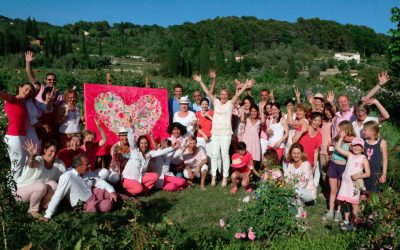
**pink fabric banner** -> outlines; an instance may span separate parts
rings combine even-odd
[[[94,122],[94,118],[98,119],[108,138],[106,145],[100,151],[97,155],[102,155],[109,154],[111,146],[118,141],[118,132],[120,127],[127,127],[127,121],[131,118],[135,127],[136,135],[147,135],[152,132],[156,140],[169,137],[167,130],[169,121],[168,104],[168,93],[166,89],[147,88],[94,84],[85,83],[84,86],[84,102],[86,129],[94,131],[98,142],[101,136]]]

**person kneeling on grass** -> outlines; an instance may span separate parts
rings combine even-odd
[[[88,171],[90,165],[88,157],[84,154],[79,154],[74,157],[70,169],[60,176],[57,188],[49,204],[44,217],[40,220],[47,221],[51,218],[60,202],[65,196],[67,196],[72,207],[78,205],[79,201],[85,202],[84,209],[85,212],[108,212],[112,209],[113,203],[117,201],[118,196],[124,200],[129,198],[126,196],[117,194],[112,186],[105,181],[98,177],[89,177],[85,175]]]
[[[233,170],[231,177],[232,185],[231,192],[232,194],[237,193],[238,189],[237,185],[240,180],[242,185],[245,188],[246,192],[252,192],[252,189],[250,185],[250,176],[254,168],[253,159],[250,153],[246,149],[246,144],[243,142],[239,142],[237,146],[237,151],[232,157],[232,162],[231,166]]]
[[[187,150],[183,154],[183,158],[185,166],[183,173],[185,178],[189,179],[189,185],[195,177],[200,178],[201,176],[200,188],[205,190],[205,180],[207,176],[208,172],[208,166],[206,165],[207,161],[207,156],[204,151],[202,147],[197,147],[197,140],[195,136],[192,136],[188,138]]]

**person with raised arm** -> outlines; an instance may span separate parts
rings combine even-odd
[[[27,110],[25,106],[25,101],[31,98],[34,88],[31,83],[23,83],[18,86],[17,90],[17,94],[15,96],[1,90],[0,91],[0,98],[5,101],[4,109],[8,120],[8,125],[6,134],[4,138],[4,142],[8,145],[7,149],[11,163],[11,170],[13,175],[13,179],[17,180],[19,176],[20,176],[25,165],[26,157],[26,153],[23,147],[24,145],[27,133],[27,129],[26,127],[28,115]]]
[[[252,87],[254,83],[254,80],[247,80],[245,84],[237,92],[233,98],[229,101],[229,91],[226,89],[220,89],[219,98],[215,98],[203,82],[200,75],[193,75],[193,80],[199,83],[206,94],[213,104],[214,108],[214,115],[212,123],[212,155],[211,168],[212,180],[211,185],[214,186],[216,185],[217,164],[220,153],[222,157],[223,173],[223,180],[221,186],[226,187],[229,174],[229,167],[230,163],[229,154],[229,148],[231,143],[233,131],[231,122],[233,106],[242,93],[247,89]]]
[[[146,136],[143,135],[138,137],[137,143],[135,143],[134,134],[134,130],[133,126],[129,123],[128,136],[128,141],[130,148],[130,157],[122,173],[122,185],[124,189],[128,192],[133,195],[144,194],[148,193],[153,187],[156,183],[159,178],[158,174],[154,172],[148,172],[149,163],[151,159],[160,156],[165,155],[179,148],[180,144],[179,142],[175,142],[173,146],[162,149],[154,150],[150,150],[149,141]]]
[[[383,124],[382,123],[390,118],[390,116],[388,112],[385,108],[379,101],[379,100],[371,98],[372,99],[365,100],[364,102],[360,101],[354,109],[354,114],[355,112],[356,119],[352,124],[356,133],[356,137],[360,138],[364,138],[362,132],[364,124],[369,121],[374,121],[379,124]],[[369,106],[372,106],[370,105],[375,105],[381,114],[377,117],[369,116],[370,112],[370,110]]]
[[[202,100],[204,98],[208,99],[208,97],[204,97],[199,90],[195,90],[193,93],[193,99],[194,101],[192,105],[192,110],[193,112],[197,112],[202,110],[202,104],[201,106]],[[208,74],[209,77],[211,81],[210,85],[210,89],[209,89],[212,94],[214,93],[214,91],[216,83],[216,79],[217,75],[215,69],[209,69]],[[211,104],[209,99],[208,102],[209,104],[208,109],[211,109]]]
[[[24,147],[28,153],[29,157],[27,165],[24,169],[21,176],[17,181],[17,195],[16,199],[29,204],[29,213],[34,217],[38,217],[40,216],[39,212],[40,208],[46,209],[57,187],[57,182],[66,169],[64,164],[61,160],[56,158],[55,155],[57,149],[55,140],[44,143],[44,153],[40,156],[36,156],[39,151],[38,145],[31,140],[27,140]]]
[[[45,87],[55,87],[55,86],[57,82],[57,78],[55,74],[53,73],[47,73],[46,76],[46,80],[45,78],[46,85],[41,85],[39,91],[35,97],[39,102],[43,102],[42,95],[43,91]],[[30,83],[39,82],[36,78],[33,72],[32,68],[31,63],[35,58],[33,57],[33,53],[30,51],[25,52],[26,71],[28,79]],[[54,100],[54,104],[57,105],[61,104],[61,103],[63,99],[63,94],[57,90],[56,91]]]
[[[337,137],[339,133],[338,129],[338,125],[341,121],[346,120],[352,122],[356,120],[356,116],[354,114],[354,107],[350,106],[350,102],[347,96],[348,95],[339,95],[337,100],[338,104],[339,110],[336,114],[335,119],[336,117],[335,122],[332,127],[332,136],[333,138]],[[381,72],[378,76],[378,84],[371,89],[366,96],[362,98],[363,103],[364,102],[368,102],[380,89],[384,87],[384,86],[390,79],[389,75],[385,72]],[[346,142],[351,142],[353,138],[347,137],[345,139]]]

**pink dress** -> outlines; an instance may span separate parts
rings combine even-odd
[[[360,196],[359,192],[355,192],[355,188],[353,182],[351,178],[352,175],[362,173],[363,171],[363,166],[362,161],[367,158],[366,157],[365,155],[360,155],[354,156],[356,155],[351,154],[347,161],[347,163],[344,171],[342,177],[342,181],[339,192],[337,198],[337,200],[344,201],[353,204],[358,204],[360,199],[359,200]]]
[[[241,142],[242,141],[246,144],[246,148],[248,152],[252,155],[254,161],[260,161],[261,155],[260,134],[260,120],[258,119],[255,124],[252,124],[251,119],[247,117],[244,131]]]

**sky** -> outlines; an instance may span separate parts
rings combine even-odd
[[[390,9],[395,6],[400,7],[400,0],[245,0],[140,0],[31,0],[0,0],[0,15],[8,17],[25,19],[30,16],[39,21],[44,21],[56,25],[72,24],[81,20],[86,21],[107,21],[111,24],[123,21],[143,25],[149,25],[156,24],[162,26],[177,25],[187,22],[196,22],[217,17],[232,16],[254,16],[261,19],[273,19],[283,21],[295,22],[299,17],[308,18],[317,18],[336,21],[343,24],[365,25],[372,28],[377,32],[387,34],[388,30],[396,26],[390,22]]]

